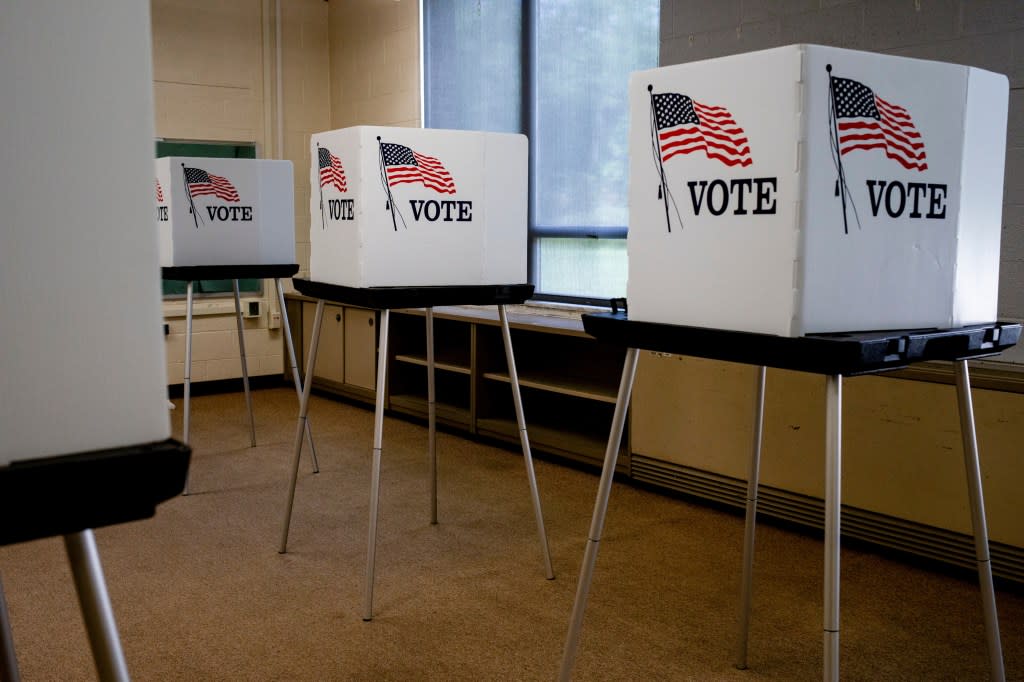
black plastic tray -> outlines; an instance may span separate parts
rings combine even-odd
[[[437,286],[381,287],[358,288],[336,285],[294,277],[293,284],[298,293],[317,299],[367,308],[380,309],[415,308],[457,305],[491,305],[523,303],[533,295],[534,286],[529,284],[471,285]]]
[[[175,440],[169,440],[121,448],[13,462],[0,468],[0,546],[152,517],[158,504],[180,494],[184,488],[192,449]]]
[[[219,280],[287,278],[297,273],[299,268],[299,264],[243,264],[239,265],[210,265],[161,267],[161,279],[177,281]]]
[[[936,360],[958,360],[995,355],[1018,343],[1021,332],[1021,324],[1000,322],[949,329],[924,329],[822,334],[789,337],[629,320],[625,312],[602,314],[583,314],[582,319],[586,333],[602,341],[633,348],[823,374],[857,375],[902,368],[917,362]]]

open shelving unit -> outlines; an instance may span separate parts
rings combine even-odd
[[[602,463],[625,351],[602,343],[585,334],[578,313],[574,314],[526,305],[507,308],[529,437],[534,450],[598,466]],[[457,306],[434,308],[434,334],[436,413],[438,424],[475,435],[518,444],[519,439],[497,308],[492,306]],[[425,419],[427,415],[427,373],[425,311],[421,309],[392,310],[385,406],[391,413]],[[370,403],[373,397],[361,386],[347,386],[344,380],[314,374],[314,388]],[[341,363],[349,373],[354,363],[368,363],[368,355],[361,347],[353,358],[346,347]],[[629,472],[628,447],[623,446],[618,469]],[[311,315],[309,302],[289,314]],[[302,330],[304,321],[292,324]],[[335,315],[327,323],[336,324]]]

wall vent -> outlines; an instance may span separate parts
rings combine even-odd
[[[841,523],[843,536],[975,571],[976,565],[972,536],[843,505]],[[631,458],[631,477],[636,480],[744,510],[746,502],[746,481],[635,454]],[[824,526],[824,500],[768,486],[761,484],[758,497],[758,514],[822,531]],[[1005,544],[990,542],[993,576],[1024,584],[1024,549]]]

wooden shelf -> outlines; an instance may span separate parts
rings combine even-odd
[[[435,357],[434,367],[438,370],[453,372],[466,375],[470,374],[470,366],[453,362],[440,360]],[[395,361],[427,367],[427,357],[416,354],[410,354],[404,353],[395,355]]]
[[[607,445],[607,430],[596,431],[588,433],[532,423],[527,420],[526,428],[531,447],[540,450],[597,466],[602,465]],[[519,439],[518,425],[514,419],[494,418],[477,418],[477,434],[517,443]],[[629,473],[629,459],[624,450],[620,445],[620,456],[618,460],[616,470],[625,473]]]
[[[565,375],[557,376],[540,372],[520,371],[518,375],[520,386],[571,396],[615,404],[617,397],[617,387],[609,387],[598,382],[578,377],[570,377]],[[483,377],[489,380],[511,383],[508,373],[499,372],[484,372]]]
[[[390,408],[396,411],[419,417],[426,417],[428,412],[428,403],[422,396],[402,394],[402,395],[390,395]],[[470,423],[470,408],[455,405],[448,403],[435,402],[435,410],[437,419],[448,424],[464,427],[468,427]]]

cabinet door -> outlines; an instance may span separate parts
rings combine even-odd
[[[316,366],[314,368],[314,377],[340,383],[344,381],[344,310],[341,306],[325,305],[319,341]],[[307,359],[315,315],[316,304],[305,302],[303,306],[303,367]]]
[[[345,350],[344,383],[374,391],[376,387],[376,311],[357,308],[345,308],[344,313],[344,338]]]

